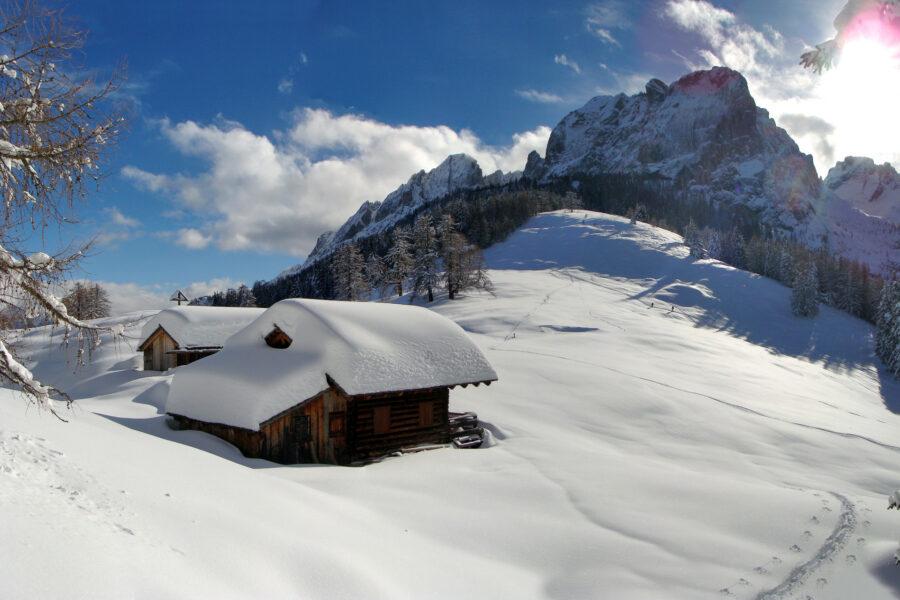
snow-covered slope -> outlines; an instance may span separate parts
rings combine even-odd
[[[794,231],[804,223],[802,234],[812,240],[821,238],[821,232],[808,227],[808,218],[820,190],[819,180],[810,156],[801,153],[793,139],[771,119],[767,111],[757,107],[742,75],[728,68],[717,67],[687,75],[668,86],[656,78],[649,82],[644,93],[633,95],[599,96],[565,117],[552,131],[544,160],[533,154],[525,171],[527,177],[548,181],[561,177],[576,177],[602,173],[629,173],[660,176],[706,190],[717,203],[746,205],[762,214],[764,222],[781,230]]]
[[[82,375],[72,376],[62,348],[48,349],[45,330],[25,335],[25,346],[36,353],[35,372],[52,383],[70,387],[79,407],[68,424],[30,409],[11,392],[0,392],[0,594],[5,598],[190,598],[457,598],[461,594],[498,598],[895,598],[900,592],[900,571],[890,559],[900,537],[900,515],[885,510],[887,493],[900,486],[900,385],[881,371],[872,356],[871,327],[827,307],[813,320],[791,317],[788,288],[708,260],[692,261],[677,235],[593,212],[562,212],[539,216],[486,254],[496,292],[439,302],[432,308],[465,328],[498,372],[499,381],[490,387],[452,391],[451,410],[476,410],[492,433],[493,445],[479,450],[438,449],[359,468],[276,465],[242,458],[231,446],[204,433],[168,430],[161,412],[170,376],[135,371],[139,357],[124,345],[107,345]]]

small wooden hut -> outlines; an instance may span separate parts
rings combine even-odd
[[[264,315],[231,338],[219,354],[179,371],[174,375],[166,409],[180,428],[205,431],[229,441],[249,457],[263,458],[283,463],[309,462],[347,464],[416,445],[449,443],[450,437],[448,413],[450,389],[456,386],[488,384],[498,378],[483,355],[458,325],[428,309],[390,304],[300,300],[285,300],[268,309]]]
[[[142,329],[141,342],[137,350],[143,353],[143,370],[163,371],[188,364],[219,351],[228,337],[244,327],[263,313],[263,309],[214,307],[180,306],[163,310],[147,322]]]

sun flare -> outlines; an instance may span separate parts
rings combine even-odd
[[[835,144],[838,160],[847,155],[871,156],[878,161],[888,161],[896,163],[900,160],[900,113],[896,110],[900,94],[900,43],[895,39],[882,35],[857,36],[847,41],[841,51],[840,59],[836,67],[823,76],[821,84],[829,120],[835,127]]]

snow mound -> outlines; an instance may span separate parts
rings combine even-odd
[[[496,380],[497,376],[481,352],[457,324],[425,308],[390,304],[290,299],[275,304],[251,324],[231,337],[219,353],[179,369],[173,379],[166,408],[167,412],[205,421],[258,430],[262,422],[312,397],[328,388],[330,376],[348,395],[419,389]],[[277,326],[293,340],[289,347],[281,349],[269,347],[263,339]]]
[[[221,347],[227,338],[247,325],[263,313],[264,309],[250,308],[184,306],[166,309],[161,311],[144,325],[141,332],[141,341],[145,340],[161,326],[183,349],[196,348]]]

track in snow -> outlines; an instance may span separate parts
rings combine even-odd
[[[855,506],[851,501],[844,496],[834,492],[829,492],[841,502],[842,508],[835,528],[816,553],[810,560],[794,568],[782,583],[772,589],[761,592],[756,596],[756,600],[775,600],[785,598],[801,586],[820,568],[825,564],[832,562],[836,555],[844,548],[856,529],[857,521]]]

